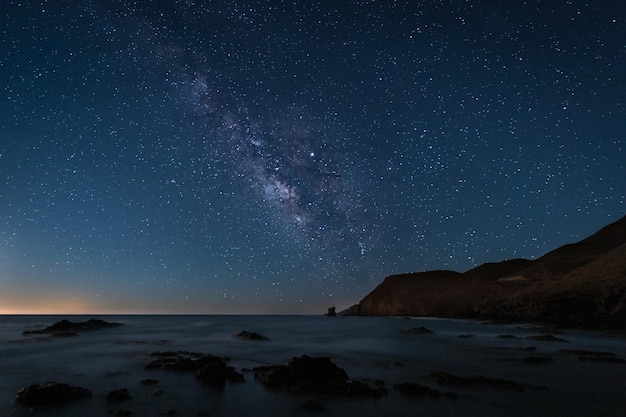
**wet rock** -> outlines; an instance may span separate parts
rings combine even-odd
[[[112,390],[107,393],[106,400],[112,402],[123,401],[132,399],[132,397],[129,392],[128,389],[123,388],[121,389],[116,389]]]
[[[264,385],[269,388],[276,388],[287,389],[295,392],[356,397],[378,397],[382,395],[384,389],[375,389],[364,383],[357,381],[350,381],[345,370],[339,367],[326,357],[312,357],[304,355],[299,357],[294,357],[285,365],[273,365],[254,368],[255,377]]]
[[[423,326],[407,329],[402,331],[402,333],[407,334],[431,334],[435,333],[434,331]]]
[[[66,320],[62,320],[52,325],[40,330],[24,331],[23,335],[36,334],[50,334],[57,337],[62,337],[75,336],[77,332],[86,331],[97,330],[115,327],[123,326],[123,323],[108,322],[98,319],[91,319],[84,322],[73,322]]]
[[[229,358],[214,356],[214,355],[183,351],[172,352],[171,350],[164,352],[155,352],[150,355],[156,358],[145,366],[145,369],[162,369],[181,372],[193,373],[197,379],[215,387],[223,387],[227,381],[232,383],[245,381],[244,376],[233,368],[227,365]]]
[[[241,339],[259,341],[264,341],[269,340],[268,338],[258,333],[254,332],[245,331],[241,331],[234,336]]]
[[[394,389],[408,396],[415,397],[422,397],[439,398],[440,394],[438,390],[432,388],[418,383],[411,383],[406,382],[399,384],[393,384]]]
[[[221,387],[225,385],[226,381],[233,383],[240,382],[244,382],[245,380],[242,374],[236,372],[234,368],[227,366],[226,362],[222,360],[216,359],[216,357],[208,357],[205,359],[201,359],[202,364],[195,372],[196,378],[210,385],[217,387]]]
[[[88,389],[63,383],[51,382],[47,382],[42,384],[34,384],[21,389],[16,396],[16,401],[26,405],[42,406],[63,405],[86,398],[92,397],[92,392]]]
[[[541,335],[535,335],[527,336],[526,339],[536,341],[555,342],[568,343],[568,341],[564,339],[560,338],[557,337],[550,334],[543,334]]]
[[[150,378],[146,379],[142,379],[144,380],[140,381],[140,384],[149,386],[150,385],[155,385],[159,383],[159,381],[155,379],[151,379]]]
[[[524,385],[514,381],[504,379],[488,377],[480,375],[476,375],[471,377],[464,377],[451,374],[444,372],[436,372],[430,374],[430,377],[434,379],[438,384],[457,386],[489,386],[500,389],[512,390],[524,392]]]

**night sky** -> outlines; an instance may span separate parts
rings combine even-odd
[[[626,214],[626,4],[621,1],[159,1],[2,1],[0,8],[0,313],[322,313],[332,305],[343,308],[356,303],[389,274],[435,269],[466,270],[485,262],[522,257],[533,259],[561,245],[579,240]]]

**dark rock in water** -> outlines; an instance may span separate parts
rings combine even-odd
[[[147,378],[149,379],[145,379],[141,381],[140,380],[140,384],[145,385],[155,385],[159,383],[159,381],[155,379],[153,379]]]
[[[34,384],[27,387],[23,388],[17,393],[16,400],[21,403],[27,405],[41,406],[64,405],[82,399],[92,397],[91,391],[85,388],[62,383],[52,382],[47,382],[42,384]]]
[[[520,339],[519,337],[511,334],[504,334],[496,336],[501,339]]]
[[[162,416],[174,416],[178,415],[178,412],[174,409],[170,409],[160,414]]]
[[[116,389],[109,391],[106,397],[107,401],[123,401],[132,399],[132,397],[129,392],[128,389],[123,388],[121,389]]]
[[[132,416],[132,412],[129,410],[123,410],[119,409],[121,410],[116,410],[111,412],[112,415],[115,416],[124,417],[128,417]]]
[[[374,389],[359,381],[350,381],[345,370],[339,367],[326,357],[312,357],[305,355],[299,357],[294,357],[285,365],[273,365],[254,368],[255,375],[265,387],[288,389],[296,392],[355,397],[378,397],[382,394],[381,390]]]
[[[402,331],[402,333],[409,334],[431,334],[435,333],[434,331],[423,326],[407,329]]]
[[[150,355],[157,358],[146,365],[144,369],[162,369],[174,371],[194,373],[197,379],[216,387],[223,387],[227,381],[232,383],[237,382],[245,382],[244,376],[232,367],[227,366],[228,358],[220,357],[208,354],[204,354],[192,352],[181,351],[175,352],[168,351],[164,352],[155,352]]]
[[[234,368],[227,366],[226,362],[211,357],[210,361],[201,359],[202,365],[196,370],[195,374],[196,378],[210,385],[217,387],[223,387],[227,381],[232,382],[244,382],[245,380],[242,374],[235,371]]]
[[[477,375],[470,377],[463,377],[443,372],[430,373],[430,377],[434,379],[438,384],[457,386],[485,386],[483,385],[491,386],[495,388],[519,391],[524,391],[524,386],[520,383],[514,381],[497,378],[487,377],[481,375]]]
[[[440,394],[438,390],[428,387],[428,386],[417,383],[410,383],[406,382],[399,384],[394,384],[394,389],[406,395],[414,397],[422,397],[439,398]]]
[[[262,341],[270,340],[268,338],[258,333],[254,332],[245,331],[241,331],[234,336],[241,339],[249,340]]]
[[[463,335],[459,335],[456,337],[466,339],[473,338],[476,336],[472,334],[461,334]]]
[[[123,323],[108,322],[98,319],[91,319],[85,322],[73,322],[66,320],[62,320],[53,324],[43,329],[23,332],[24,335],[35,334],[50,334],[57,337],[75,336],[76,332],[96,330],[115,327],[123,326]]]
[[[537,341],[556,342],[561,342],[568,343],[568,341],[564,339],[560,338],[554,336],[549,334],[544,334],[546,335],[537,335],[527,336],[526,339],[529,340]]]
[[[326,316],[330,316],[332,317],[336,316],[336,308],[334,307],[330,307],[327,312],[326,315]]]
[[[532,356],[528,357],[522,358],[523,363],[534,364],[541,364],[550,363],[554,361],[553,357],[547,356]]]

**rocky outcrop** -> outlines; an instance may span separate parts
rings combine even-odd
[[[34,406],[53,406],[66,404],[86,398],[92,397],[92,392],[88,389],[63,383],[51,382],[47,382],[42,384],[34,384],[21,389],[16,396],[16,401],[25,405]]]
[[[208,354],[204,354],[195,352],[179,351],[174,352],[170,351],[160,352],[161,351],[150,354],[154,359],[144,367],[148,370],[161,369],[173,371],[193,373],[197,379],[214,387],[222,387],[228,382],[232,383],[245,382],[244,376],[233,368],[227,365],[229,358],[220,357]]]
[[[76,335],[78,332],[104,329],[122,326],[124,325],[122,323],[108,322],[98,319],[91,319],[84,322],[72,322],[68,320],[62,320],[53,324],[43,329],[38,330],[24,331],[23,335],[38,334],[48,334],[61,337]]]
[[[234,336],[240,339],[256,341],[265,341],[269,340],[268,338],[258,333],[254,332],[244,331],[242,331],[238,333]]]
[[[484,264],[463,273],[452,271],[430,271],[389,276],[377,287],[357,304],[344,311],[341,315],[366,315],[423,316],[545,322],[564,327],[626,328],[626,216],[584,240],[558,248],[535,260],[518,259]]]
[[[294,357],[285,365],[273,365],[254,368],[255,377],[264,385],[269,388],[276,388],[289,390],[296,393],[329,395],[349,397],[378,397],[382,394],[382,390],[373,388],[366,384],[358,381],[350,381],[348,375],[345,370],[339,367],[327,357],[312,357],[304,355],[299,357]]]

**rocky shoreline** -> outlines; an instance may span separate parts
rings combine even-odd
[[[339,366],[342,354],[331,355],[299,354],[283,362],[270,362],[248,367],[233,365],[231,358],[201,351],[173,350],[149,350],[150,341],[134,341],[132,373],[125,385],[77,384],[69,373],[66,380],[34,381],[15,392],[16,409],[26,412],[57,410],[62,413],[65,408],[89,404],[90,409],[109,410],[109,415],[120,416],[145,415],[137,411],[149,407],[162,410],[153,415],[168,416],[189,415],[175,399],[182,395],[174,389],[188,389],[195,384],[205,392],[225,393],[243,386],[258,385],[269,395],[287,399],[301,412],[329,412],[338,401],[360,407],[363,401],[370,401],[385,409],[401,398],[421,404],[425,401],[432,401],[446,408],[447,404],[467,402],[477,397],[499,395],[519,396],[550,392],[554,387],[543,386],[540,379],[528,379],[526,371],[504,375],[488,366],[477,364],[471,368],[436,365],[427,372],[413,374],[403,370],[407,358],[385,365],[398,372],[386,372],[386,378],[351,377],[348,366]],[[507,357],[517,368],[548,369],[558,362],[578,363],[582,366],[623,366],[626,362],[623,355],[611,351],[584,349],[570,342],[568,335],[554,330],[533,327],[517,328],[507,328],[512,332],[489,336],[500,350],[494,351],[496,357]],[[444,334],[433,320],[432,326],[414,325],[418,320],[395,320],[397,342],[408,345],[442,341],[453,345],[459,343],[475,346],[476,335],[468,333]],[[252,357],[255,347],[269,346],[274,339],[252,331],[229,332],[232,343],[249,347]],[[23,332],[27,340],[39,340],[41,349],[58,344],[75,343],[79,346],[92,339],[88,336],[76,342],[51,338],[27,338],[36,332]],[[97,322],[101,330],[117,328],[99,320],[90,321],[89,329]],[[44,329],[64,329],[70,325],[63,320]],[[211,415],[204,411],[196,411],[195,416]],[[348,320],[337,319],[323,322],[341,323]],[[72,325],[81,328],[85,324]]]

